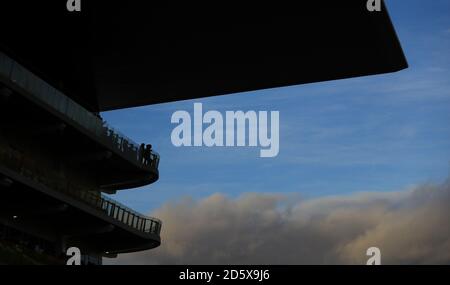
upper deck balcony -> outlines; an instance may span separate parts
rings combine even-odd
[[[92,113],[40,78],[10,57],[0,52],[0,178],[5,177],[13,184],[1,188],[4,195],[0,215],[0,221],[12,217],[20,217],[5,221],[18,229],[22,228],[44,236],[45,240],[53,241],[63,232],[68,243],[98,254],[101,256],[127,252],[132,252],[157,247],[160,243],[161,221],[138,213],[114,200],[101,194],[100,192],[112,193],[118,190],[136,187],[152,183],[158,179],[159,154],[136,143],[110,126],[98,116]]]
[[[109,125],[98,116],[89,111],[49,84],[34,74],[26,68],[0,51],[0,82],[10,90],[24,98],[27,103],[16,101],[16,107],[26,109],[24,105],[31,104],[43,114],[37,116],[53,116],[51,124],[61,124],[75,130],[76,135],[67,146],[72,150],[77,150],[76,141],[81,141],[83,137],[88,137],[92,144],[91,150],[88,146],[80,149],[76,159],[84,158],[86,160],[104,158],[110,159],[108,164],[97,164],[96,172],[113,174],[116,169],[116,175],[99,175],[99,186],[106,192],[137,187],[155,182],[159,176],[158,168],[160,156],[151,149],[146,149]],[[10,114],[4,114],[12,125],[17,110]],[[36,128],[28,122],[31,131]],[[15,107],[5,109],[10,110]]]

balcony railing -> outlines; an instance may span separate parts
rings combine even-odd
[[[153,151],[147,152],[142,151],[140,145],[110,126],[104,121],[74,101],[52,86],[6,55],[0,52],[0,78],[7,84],[12,84],[26,92],[25,95],[28,99],[45,108],[70,125],[76,127],[80,130],[88,133],[97,141],[120,156],[137,165],[144,168],[157,170],[160,158],[158,153]]]
[[[0,161],[3,165],[16,172],[36,182],[45,186],[53,191],[59,192],[87,205],[128,226],[145,233],[159,235],[161,230],[162,222],[157,219],[143,215],[125,206],[118,202],[95,191],[71,182],[58,175],[58,171],[50,169],[47,167],[42,167],[41,163],[38,163],[23,155],[19,152],[0,145]]]
[[[103,195],[97,195],[91,192],[83,191],[85,192],[75,193],[71,192],[67,193],[75,198],[87,203],[96,208],[102,211],[111,217],[133,228],[145,233],[154,234],[159,236],[162,224],[160,220],[153,218],[145,216],[135,211],[112,199]]]

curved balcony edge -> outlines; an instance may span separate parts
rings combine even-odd
[[[29,100],[40,106],[56,116],[69,125],[74,127],[107,148],[111,150],[116,154],[143,170],[150,171],[158,169],[160,158],[158,153],[150,149],[143,149],[143,144],[138,144],[111,126],[106,122],[80,105],[57,89],[46,82],[17,62],[0,51],[0,81]]]

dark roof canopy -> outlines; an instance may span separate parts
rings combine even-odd
[[[192,4],[193,1],[183,1],[184,4],[171,1],[93,1],[81,0],[83,11],[70,13],[66,9],[66,0],[54,1],[36,1],[12,0],[0,2],[0,45],[1,49],[92,111],[101,111],[268,88],[398,71],[408,66],[385,7],[379,12],[369,12],[366,8],[366,0],[328,1],[292,1],[296,5],[272,1],[267,4],[256,2],[252,5],[228,1],[212,1],[208,4]]]

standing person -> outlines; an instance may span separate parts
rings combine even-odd
[[[147,144],[146,147],[145,152],[145,156],[146,164],[150,164],[150,160],[151,154],[152,146],[151,144]]]
[[[145,160],[144,162],[145,153],[144,155],[145,148],[145,144],[143,142],[140,146],[139,151],[139,162],[142,164],[144,164]]]

